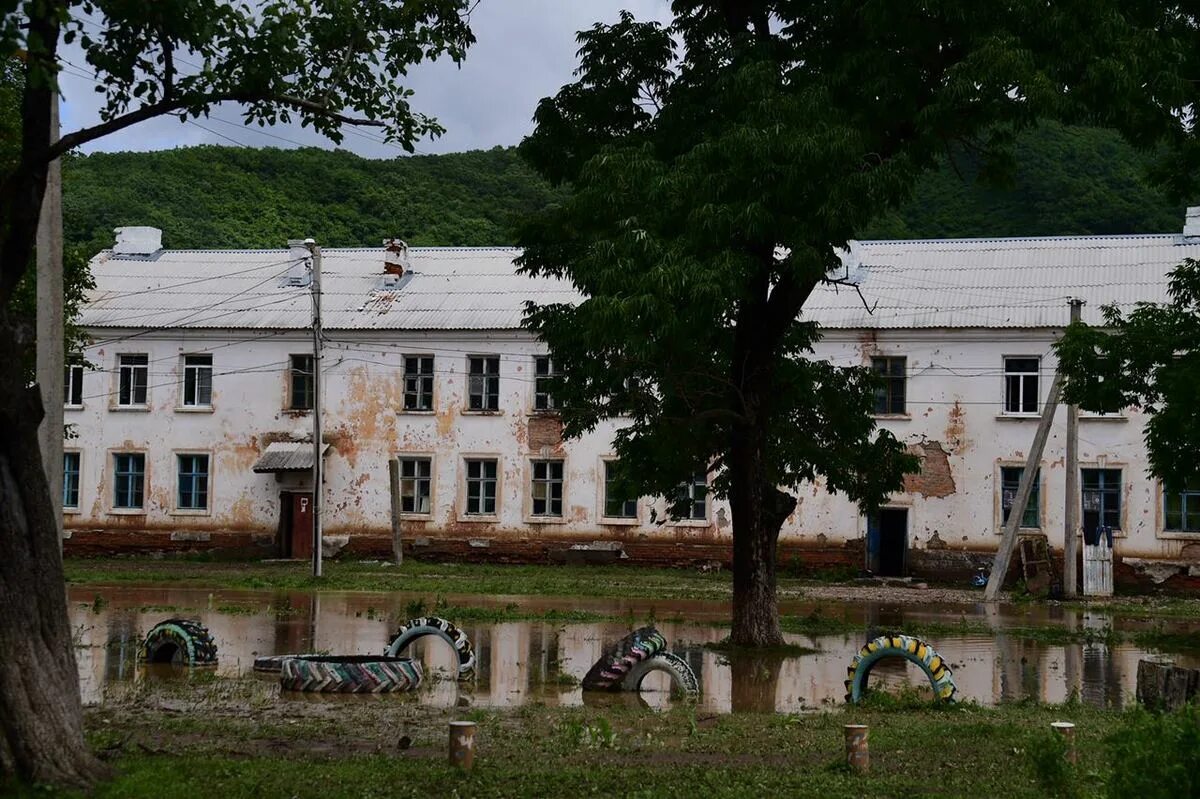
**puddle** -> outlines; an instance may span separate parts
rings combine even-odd
[[[629,616],[629,621],[573,621],[461,622],[477,654],[477,678],[468,684],[453,681],[457,661],[450,647],[436,639],[422,639],[408,653],[425,664],[427,680],[415,695],[383,698],[438,706],[513,707],[533,702],[560,706],[621,703],[666,707],[672,701],[664,675],[650,674],[640,695],[584,694],[577,683],[608,645],[653,614],[675,653],[685,658],[698,677],[702,691],[698,707],[707,712],[801,712],[843,701],[846,667],[859,648],[879,631],[904,630],[906,623],[987,623],[994,633],[930,636],[929,641],[952,666],[959,696],[985,705],[1024,699],[1063,703],[1075,691],[1087,704],[1115,708],[1134,703],[1137,662],[1152,651],[1130,643],[1044,643],[1004,632],[1005,627],[1057,626],[1102,630],[1115,622],[1107,617],[1058,607],[887,605],[876,603],[786,602],[783,613],[802,616],[816,609],[853,621],[862,631],[818,636],[787,634],[788,642],[818,650],[799,657],[730,658],[703,646],[725,639],[729,629],[712,623],[729,617],[726,603],[696,600],[659,602],[560,597],[449,597],[449,604],[475,608],[515,606],[528,611],[578,611]],[[143,635],[156,623],[175,615],[199,619],[215,637],[219,653],[218,676],[250,675],[255,656],[315,651],[343,654],[382,653],[400,623],[409,616],[414,595],[353,592],[212,591],[189,587],[83,586],[68,591],[84,703],[94,704],[115,700],[144,681],[179,679],[179,671],[137,664],[135,655]],[[894,688],[901,685],[928,686],[921,672],[904,661],[883,661],[872,673],[872,685]],[[284,701],[355,701],[361,698],[287,693]],[[1144,629],[1150,622],[1118,619],[1116,629]],[[1188,632],[1194,625],[1179,621],[1165,629]],[[263,677],[264,690],[277,690],[275,679]],[[1187,656],[1177,658],[1181,665],[1200,665]]]

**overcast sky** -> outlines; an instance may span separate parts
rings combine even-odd
[[[408,85],[415,90],[414,108],[437,117],[448,132],[439,139],[418,143],[418,151],[426,153],[451,152],[515,144],[531,130],[531,117],[537,102],[571,80],[576,63],[576,32],[598,21],[612,22],[623,7],[640,19],[669,19],[669,0],[482,0],[471,19],[476,41],[461,68],[448,61],[422,65],[411,73]],[[170,117],[144,122],[89,144],[83,151],[157,150],[206,143],[291,147],[297,143],[333,148],[327,139],[293,124],[264,129],[287,142],[242,125],[235,105],[218,108],[210,120],[199,120],[205,129]],[[64,133],[96,123],[102,96],[95,91],[95,83],[76,73],[86,65],[77,48],[67,48],[64,55],[70,63],[63,79],[62,129]],[[373,141],[379,134],[368,129],[369,136],[348,134],[341,147],[369,157],[389,157],[404,153],[398,147]]]

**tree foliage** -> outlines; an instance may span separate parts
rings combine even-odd
[[[991,180],[1013,175],[1015,138],[1041,121],[1112,122],[1145,147],[1191,141],[1180,114],[1198,98],[1188,71],[1197,59],[1195,23],[1164,3],[1134,0],[871,3],[837,0],[676,0],[669,29],[622,14],[618,22],[581,32],[577,80],[541,102],[523,152],[545,177],[569,189],[564,202],[533,220],[522,233],[526,271],[566,277],[585,295],[581,305],[530,306],[526,324],[546,340],[565,376],[559,381],[568,434],[579,434],[614,413],[629,416],[616,448],[644,490],[662,492],[695,471],[718,470],[716,492],[728,495],[734,515],[734,641],[754,645],[780,641],[774,594],[774,554],[779,528],[796,506],[795,495],[777,488],[819,479],[870,509],[899,487],[913,461],[893,437],[874,428],[869,401],[871,382],[862,368],[838,368],[810,357],[817,329],[799,313],[815,288],[835,280],[840,250],[910,198],[920,177],[961,152],[972,152],[978,174]]]
[[[1174,490],[1200,485],[1200,401],[1200,392],[1200,261],[1188,259],[1172,272],[1169,284],[1170,303],[1141,305],[1127,315],[1112,305],[1104,309],[1105,324],[1103,328],[1074,324],[1056,345],[1060,366],[1066,377],[1065,398],[1091,411],[1114,413],[1135,405],[1151,416],[1144,430],[1151,472]]]

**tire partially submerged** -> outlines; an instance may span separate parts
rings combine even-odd
[[[700,692],[699,683],[693,670],[683,658],[673,653],[662,651],[634,666],[626,677],[622,684],[622,689],[628,691],[640,691],[643,681],[651,672],[658,671],[664,672],[670,677],[673,693],[696,697]]]
[[[263,673],[273,673],[277,674],[281,672],[283,661],[290,658],[311,658],[320,657],[319,653],[312,653],[310,654],[292,654],[265,656],[256,657],[253,663],[253,671]]]
[[[666,650],[666,639],[654,626],[647,626],[634,631],[620,640],[611,648],[592,666],[582,681],[582,689],[587,690],[617,691],[622,689],[627,678],[636,666]]]
[[[386,693],[412,691],[420,685],[423,675],[420,663],[407,658],[370,655],[369,656],[289,656],[282,659],[280,674],[280,683],[283,690],[303,692],[348,693]]]
[[[147,634],[139,650],[139,660],[148,663],[166,663],[191,666],[209,666],[217,664],[217,646],[207,628],[193,620],[176,618],[157,623]]]
[[[399,628],[395,637],[384,653],[390,657],[397,657],[418,639],[429,636],[441,638],[455,650],[458,660],[457,680],[469,680],[475,673],[476,659],[470,639],[463,631],[447,620],[439,617],[420,617],[411,619]]]
[[[929,645],[920,639],[910,636],[897,634],[881,636],[869,642],[856,654],[848,668],[845,684],[847,690],[846,701],[855,704],[861,701],[864,695],[871,670],[878,661],[888,658],[902,658],[915,664],[925,673],[931,684],[935,698],[941,701],[953,702],[956,688],[952,673],[941,656]]]

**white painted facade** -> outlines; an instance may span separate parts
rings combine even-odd
[[[512,276],[513,251],[413,250],[410,282],[395,292],[379,291],[383,250],[332,251],[326,262],[331,305],[323,374],[326,534],[388,538],[390,529],[387,461],[394,456],[431,460],[431,510],[404,515],[405,538],[468,541],[477,547],[602,541],[727,545],[731,531],[727,504],[709,500],[702,518],[663,523],[663,502],[642,498],[634,518],[606,517],[603,468],[619,418],[578,440],[560,442],[555,418],[534,410],[534,358],[545,350],[515,323],[525,299],[571,296],[561,285]],[[79,456],[78,502],[65,513],[70,534],[125,532],[195,541],[228,533],[248,534],[261,544],[279,538],[286,491],[311,491],[305,474],[259,474],[252,470],[270,442],[302,440],[312,425],[310,414],[289,409],[290,355],[310,353],[306,289],[260,282],[258,270],[289,265],[287,253],[166,252],[138,259],[101,254],[92,262],[98,285],[81,320],[93,337],[78,403],[65,412],[76,435],[65,447]],[[907,548],[994,550],[1001,525],[1001,468],[1023,465],[1037,425],[1036,413],[1005,413],[1005,356],[1038,358],[1037,410],[1041,410],[1055,365],[1052,348],[1071,295],[1090,299],[1086,318],[1096,319],[1098,303],[1162,300],[1167,271],[1185,256],[1200,257],[1200,241],[1162,236],[944,242],[856,243],[846,261],[876,312],[868,315],[853,292],[819,292],[804,312],[827,327],[815,355],[840,364],[870,366],[876,356],[905,358],[905,413],[880,418],[880,425],[925,454],[926,467],[890,505],[907,510]],[[1197,533],[1166,530],[1161,487],[1146,474],[1142,416],[1134,409],[1120,416],[1080,419],[1080,467],[1120,470],[1118,556],[1178,560]],[[846,498],[827,494],[818,483],[797,488],[801,503],[780,538],[784,546],[838,548],[866,537],[869,523]],[[1065,408],[1060,410],[1042,461],[1036,526],[1057,549],[1063,539]],[[487,412],[467,410],[468,357],[499,357],[499,409]],[[537,460],[563,462],[561,516],[534,516],[531,482]],[[404,355],[434,357],[434,409],[404,408]],[[497,460],[496,512],[468,513],[466,472],[469,459]],[[179,456],[196,453],[209,456],[207,509],[180,508]],[[116,507],[116,454],[145,455],[144,496],[140,509]],[[145,355],[148,374],[147,403],[137,407],[120,406],[119,356]],[[186,355],[212,357],[211,407],[184,406]],[[936,265],[932,277],[903,262]],[[1072,266],[1054,271],[1055,258]]]

